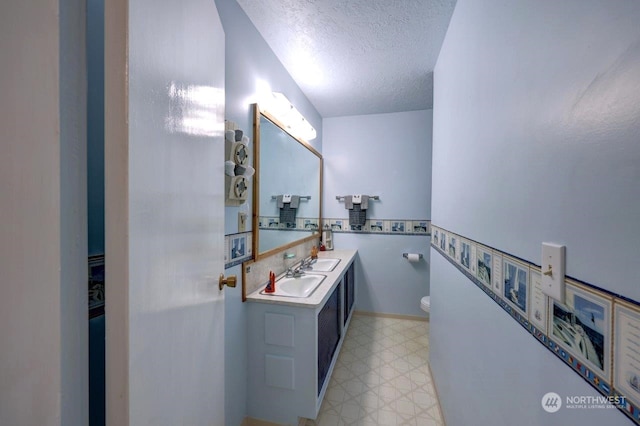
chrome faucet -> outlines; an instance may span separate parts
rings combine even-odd
[[[317,259],[312,259],[310,256],[309,258],[303,259],[299,267],[302,270],[308,270],[312,269],[312,265],[317,262]]]
[[[298,278],[304,275],[305,275],[305,273],[301,268],[299,265],[298,267],[294,268],[290,267],[288,268],[286,273],[286,277],[289,277]]]
[[[304,270],[308,270],[312,269],[312,265],[318,260],[316,259],[307,258],[302,260],[298,266],[294,268],[292,267],[287,268],[286,277],[292,277],[297,278],[305,274]]]

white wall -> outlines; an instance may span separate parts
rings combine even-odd
[[[435,70],[433,169],[433,223],[538,264],[541,241],[553,241],[567,245],[567,274],[638,301],[640,296],[635,265],[638,239],[640,147],[638,143],[640,107],[640,3],[631,0],[540,2],[529,0],[519,2],[459,0]],[[627,420],[617,410],[591,411],[567,410],[542,418],[540,400],[545,392],[556,390],[588,395],[594,393],[591,387],[522,330],[495,305],[477,296],[479,290],[446,262],[434,259],[432,267],[431,363],[449,425],[465,425],[500,414],[495,424],[523,424],[522,416],[550,424],[627,424]],[[512,360],[519,359],[530,368],[520,371]],[[504,401],[512,401],[516,391],[518,402],[505,405]],[[482,358],[483,368],[474,368]],[[490,387],[492,392],[478,391]]]
[[[318,131],[318,137],[311,142],[316,149],[320,150],[322,146],[322,118],[300,90],[235,0],[215,0],[224,27],[226,43],[225,65],[227,78],[225,86],[226,102],[225,118],[234,122],[247,133],[253,142],[253,120],[251,104],[257,101],[257,95],[261,82],[267,82],[273,90],[284,93],[296,107]],[[225,270],[226,275],[236,275],[238,279],[237,287],[233,289],[227,288],[225,298],[225,352],[227,363],[225,382],[226,388],[225,405],[227,426],[238,426],[247,413],[246,405],[247,385],[246,310],[241,298],[242,274],[241,265]],[[249,201],[240,207],[225,207],[225,234],[238,233],[237,219],[239,211],[247,212],[251,218],[253,202]],[[250,221],[247,230],[251,229]]]
[[[323,133],[324,179],[323,218],[348,218],[348,213],[343,202],[338,202],[335,196],[354,194],[380,195],[380,201],[370,201],[367,217],[374,219],[430,220],[432,110],[329,118],[324,118]],[[425,236],[336,234],[334,236],[336,248],[357,248],[359,252],[358,283],[356,309],[373,312],[421,316],[425,313],[420,310],[420,299],[429,293],[429,238]],[[409,263],[401,256],[405,252],[419,252],[425,254],[425,261],[418,263]]]
[[[0,7],[0,50],[5,58],[0,75],[0,99],[3,154],[0,158],[0,260],[0,425],[85,425],[88,419],[87,316],[86,145],[84,112],[86,95],[84,61],[84,2],[70,1],[4,2]]]

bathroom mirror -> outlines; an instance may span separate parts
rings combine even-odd
[[[321,218],[321,209],[322,155],[307,142],[291,135],[277,119],[264,111],[260,111],[259,106],[254,104],[254,165],[256,172],[254,187],[253,245],[256,260],[314,238],[318,237]],[[286,203],[286,195],[297,197]],[[292,210],[296,204],[295,215],[294,220]]]

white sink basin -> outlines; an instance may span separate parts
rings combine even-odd
[[[319,258],[311,265],[311,269],[306,272],[328,272],[333,271],[340,261],[340,259],[330,258]]]
[[[276,282],[276,291],[272,293],[266,293],[262,289],[261,294],[290,297],[305,298],[309,297],[322,282],[326,277],[325,275],[315,274],[313,275],[303,275],[297,278],[291,277],[283,277]]]

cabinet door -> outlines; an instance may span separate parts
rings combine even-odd
[[[342,305],[340,294],[343,281],[335,289],[324,306],[318,314],[317,322],[318,326],[318,368],[317,372],[318,376],[318,387],[317,391],[319,396],[328,374],[331,363],[341,335],[341,326],[340,322]]]
[[[354,264],[351,264],[344,276],[344,291],[345,295],[344,322],[345,325],[351,313],[354,303],[355,297],[355,289],[354,268]]]

